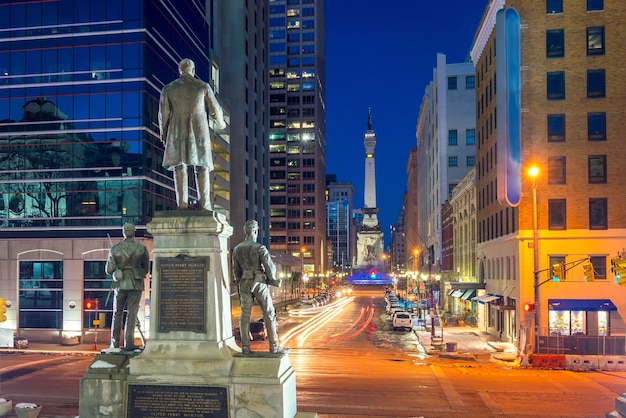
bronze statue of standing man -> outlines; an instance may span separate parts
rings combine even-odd
[[[268,283],[280,287],[280,280],[275,279],[276,269],[268,250],[264,245],[256,242],[259,228],[257,220],[248,220],[244,226],[245,240],[237,245],[232,251],[232,266],[234,282],[238,285],[241,311],[240,320],[240,330],[242,349],[243,354],[250,354],[250,319],[253,302],[256,299],[262,309],[264,322],[267,329],[270,354],[284,354],[289,350],[279,346],[276,324],[276,317],[275,310],[270,292],[268,288]]]
[[[112,246],[109,253],[105,268],[106,273],[113,277],[115,292],[113,304],[113,311],[110,348],[115,349],[121,347],[121,333],[124,308],[128,310],[124,330],[124,351],[132,351],[137,348],[134,343],[134,333],[137,321],[137,316],[139,305],[144,287],[144,279],[149,270],[149,254],[147,248],[142,244],[134,240],[135,232],[135,225],[131,223],[124,223],[123,228],[124,240]]]
[[[210,195],[210,174],[214,167],[211,148],[211,141],[207,114],[206,109],[214,120],[218,129],[224,129],[226,125],[221,107],[211,86],[207,83],[195,77],[195,63],[189,59],[183,59],[179,64],[180,77],[166,85],[162,90],[159,109],[159,123],[162,141],[165,145],[165,150],[162,165],[169,170],[174,172],[174,182],[178,209],[188,209],[188,181],[187,166],[194,166],[197,189],[201,209],[212,210]]]

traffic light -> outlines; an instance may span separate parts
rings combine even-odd
[[[584,272],[584,279],[586,282],[589,281],[594,281],[595,279],[594,269],[593,264],[589,262],[586,262],[582,264],[582,265]]]
[[[524,311],[527,312],[533,312],[535,308],[534,303],[525,303],[524,306]]]
[[[626,286],[626,260],[616,257],[611,259],[611,266],[612,264],[611,270],[614,275],[615,273],[615,283],[619,285]]]
[[[4,298],[0,298],[0,322],[4,322],[7,320],[6,315],[7,310],[6,305],[6,299]]]
[[[552,277],[553,281],[557,282],[561,281],[565,281],[563,269],[563,263],[552,264]]]
[[[85,303],[85,310],[91,310],[95,308],[95,305],[94,301],[90,300],[86,300]]]

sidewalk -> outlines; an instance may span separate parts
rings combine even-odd
[[[415,330],[415,333],[428,354],[434,355],[439,354],[440,357],[461,359],[468,360],[475,360],[477,356],[491,355],[491,357],[497,360],[509,362],[513,362],[517,360],[517,348],[513,343],[507,342],[497,341],[495,337],[474,327],[468,326],[459,326],[435,327],[433,339],[429,322],[426,326]]]

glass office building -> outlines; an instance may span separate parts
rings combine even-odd
[[[11,301],[3,328],[19,329],[23,334],[31,330],[48,330],[51,337],[61,332],[80,332],[91,326],[96,312],[83,309],[85,300],[98,301],[97,312],[106,314],[110,323],[111,298],[107,297],[111,279],[104,274],[104,263],[112,242],[121,239],[121,226],[126,222],[136,223],[138,239],[151,249],[151,242],[145,233],[145,226],[158,211],[176,209],[172,175],[161,166],[163,147],[159,138],[158,111],[160,92],[164,85],[178,77],[177,63],[183,58],[191,58],[196,64],[196,76],[213,84],[218,77],[217,67],[211,59],[213,44],[213,1],[160,2],[147,0],[55,1],[13,1],[0,7],[0,234],[5,250],[0,257],[0,266],[6,274],[0,280],[0,295]],[[229,146],[227,137],[215,137],[214,207],[227,213],[229,208],[228,175]]]

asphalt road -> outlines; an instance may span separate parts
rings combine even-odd
[[[474,353],[475,361],[447,358],[420,350],[413,333],[393,331],[385,314],[380,292],[358,292],[354,300],[342,307],[318,309],[317,315],[302,313],[296,316],[281,315],[279,330],[285,346],[290,347],[289,359],[296,372],[298,412],[317,412],[319,418],[360,417],[602,417],[614,408],[616,396],[626,391],[626,372],[577,372],[558,370],[525,369],[508,362],[495,361],[488,351]],[[67,353],[43,354],[33,353],[34,347],[17,354],[0,354],[0,396],[16,402],[34,402],[44,405],[39,418],[72,418],[78,415],[78,400],[80,380],[93,355]],[[257,341],[259,351],[266,348],[267,341]]]

